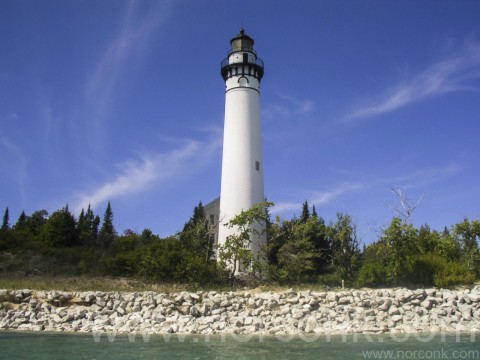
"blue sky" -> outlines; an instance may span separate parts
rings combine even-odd
[[[219,195],[224,101],[224,86],[219,67],[229,48],[229,40],[243,27],[255,40],[255,49],[266,65],[261,87],[261,110],[266,196],[277,205],[271,212],[287,219],[300,212],[302,203],[307,200],[327,222],[334,220],[336,212],[348,212],[358,225],[358,235],[367,243],[377,238],[380,228],[389,223],[398,200],[389,190],[396,185],[414,203],[423,198],[411,218],[415,225],[427,223],[434,229],[442,229],[466,218],[480,218],[480,1],[287,1],[271,0],[238,2],[221,0],[129,1],[0,0],[0,206],[9,208],[12,223],[24,209],[27,214],[40,209],[52,212],[68,203],[76,215],[90,203],[97,214],[102,215],[110,199],[118,232],[148,228],[164,237],[181,229],[200,199],[205,204]]]

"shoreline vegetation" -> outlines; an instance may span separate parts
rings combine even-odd
[[[234,217],[229,223],[223,225],[238,228],[238,233],[228,237],[222,247],[215,246],[215,228],[220,225],[207,216],[201,202],[194,208],[192,216],[177,234],[163,238],[146,229],[139,233],[127,228],[120,236],[113,227],[113,212],[109,202],[102,220],[89,207],[76,218],[66,206],[50,214],[44,209],[28,215],[23,212],[15,223],[11,226],[9,211],[6,207],[0,231],[0,278],[12,273],[18,276],[77,276],[140,279],[146,282],[196,284],[201,287],[230,286],[235,283],[235,265],[252,270],[247,285],[276,283],[289,285],[306,283],[334,286],[344,282],[349,288],[406,286],[447,288],[460,285],[470,285],[480,278],[480,221],[466,219],[441,231],[430,229],[427,223],[416,229],[409,220],[415,207],[411,207],[401,192],[397,191],[402,206],[389,225],[380,228],[378,240],[366,246],[357,235],[356,225],[349,213],[338,213],[335,220],[328,223],[305,200],[300,216],[287,220],[269,217],[269,209],[273,204],[269,202],[260,203]],[[250,245],[253,223],[264,223],[267,241],[257,256],[246,250]]]
[[[336,335],[345,334],[390,334],[454,332],[480,332],[480,285],[459,289],[409,289],[405,288],[313,290],[276,289],[268,290],[261,288],[232,291],[180,290],[180,286],[154,291],[79,291],[18,289],[14,290],[0,290],[0,330],[96,333],[193,334],[263,334],[267,335],[304,334]],[[118,287],[139,285],[125,284],[124,279],[118,279]]]

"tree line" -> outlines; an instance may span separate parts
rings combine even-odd
[[[113,224],[113,212],[109,201],[102,219],[89,207],[76,218],[66,207],[49,214],[43,209],[27,215],[23,212],[14,224],[10,224],[8,207],[5,211],[0,232],[0,272],[20,271],[24,273],[137,277],[152,281],[165,281],[203,284],[208,283],[225,284],[232,280],[235,268],[227,265],[241,263],[250,268],[252,280],[287,284],[302,283],[319,283],[338,287],[344,280],[347,286],[450,286],[473,283],[480,275],[480,221],[466,219],[439,232],[426,225],[416,229],[409,220],[412,208],[397,212],[388,226],[380,229],[379,239],[363,247],[357,233],[356,225],[348,213],[339,213],[328,224],[306,200],[301,207],[301,215],[287,220],[277,217],[273,220],[268,212],[273,203],[261,203],[237,215],[225,226],[234,226],[240,231],[228,238],[223,248],[216,249],[212,239],[212,226],[207,219],[201,201],[194,209],[191,217],[177,234],[162,239],[146,228],[140,234],[128,229],[118,235]],[[257,259],[247,250],[254,223],[262,223],[267,241]],[[218,249],[219,263],[214,256]]]

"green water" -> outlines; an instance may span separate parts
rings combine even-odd
[[[97,360],[110,359],[262,359],[389,359],[480,359],[480,333],[475,337],[471,334],[439,334],[399,335],[395,336],[387,335],[375,336],[371,335],[319,337],[305,336],[301,337],[279,336],[262,336],[218,335],[212,336],[198,335],[178,336],[174,334],[169,337],[159,336],[136,336],[118,335],[108,338],[107,333],[95,337],[89,334],[27,333],[6,331],[0,333],[0,359],[43,359],[47,360],[66,359],[93,359]]]

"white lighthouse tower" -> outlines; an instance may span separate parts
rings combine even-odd
[[[257,203],[265,201],[264,190],[260,120],[259,105],[259,85],[264,73],[263,61],[259,58],[253,48],[254,40],[249,36],[242,29],[239,34],[230,41],[231,47],[227,57],[221,63],[221,74],[226,84],[223,153],[220,204],[218,238],[218,245],[222,246],[228,236],[235,233],[236,229],[222,226],[243,210],[247,210]],[[251,250],[256,258],[260,248],[266,237],[262,235],[252,235],[251,242]]]

